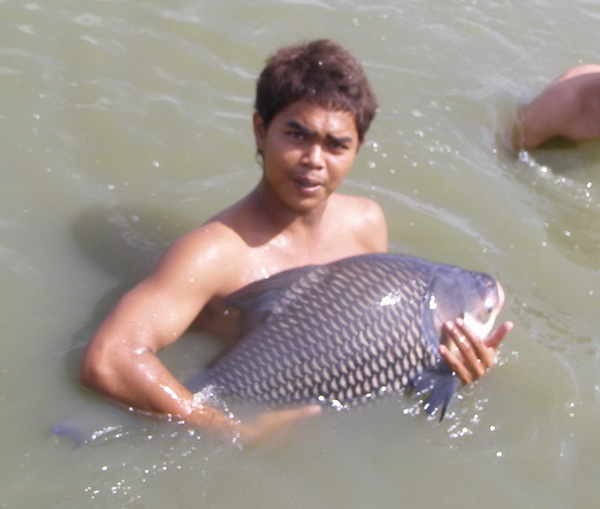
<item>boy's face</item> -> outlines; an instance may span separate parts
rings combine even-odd
[[[359,147],[358,135],[354,116],[349,112],[328,109],[314,103],[302,100],[291,104],[276,115],[266,129],[259,114],[254,114],[254,127],[257,149],[262,153],[264,177],[281,200],[294,209],[307,212],[323,202],[336,190],[352,166]]]

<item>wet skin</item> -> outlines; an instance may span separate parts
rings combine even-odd
[[[353,115],[346,111],[333,110],[300,100],[279,112],[267,127],[257,113],[253,118],[256,145],[263,158],[263,174],[257,186],[244,198],[175,242],[164,255],[156,270],[124,296],[101,325],[89,344],[82,361],[81,378],[83,384],[122,404],[148,413],[171,416],[203,429],[238,436],[248,443],[267,436],[291,422],[318,413],[318,406],[263,414],[252,422],[238,422],[201,403],[173,376],[156,356],[157,352],[173,343],[196,321],[203,329],[230,340],[235,337],[236,316],[223,305],[226,296],[253,281],[287,269],[304,265],[326,263],[353,255],[387,251],[387,229],[381,208],[370,199],[339,194],[336,190],[352,167],[360,145]],[[449,337],[458,344],[458,354],[440,348],[440,352],[462,380],[468,383],[480,377],[494,363],[496,347],[512,325],[504,324],[484,343],[459,322],[448,328]]]

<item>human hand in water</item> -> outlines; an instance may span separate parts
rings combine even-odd
[[[459,318],[455,322],[449,321],[444,324],[444,329],[447,335],[457,347],[458,351],[454,352],[444,345],[439,345],[439,353],[464,384],[470,384],[481,378],[495,362],[497,348],[504,338],[513,327],[513,323],[508,321],[502,324],[485,340],[481,339],[470,329],[466,326],[463,320]]]
[[[298,408],[274,411],[263,413],[250,422],[244,423],[240,423],[236,426],[236,430],[242,443],[248,445],[256,445],[266,440],[271,440],[275,434],[279,436],[290,430],[292,426],[296,421],[309,418],[319,414],[322,408],[318,405],[311,405]]]

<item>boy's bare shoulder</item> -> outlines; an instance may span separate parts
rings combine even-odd
[[[556,79],[557,82],[566,80],[584,75],[593,75],[600,74],[600,65],[596,64],[583,64],[572,67]]]
[[[358,223],[369,222],[378,223],[384,220],[383,212],[379,204],[373,200],[363,196],[338,194],[334,195],[336,198],[335,205],[338,209],[335,213],[340,213],[353,222],[360,222]]]
[[[232,229],[220,221],[210,220],[180,237],[168,248],[154,274],[155,280],[170,286],[183,285],[193,281],[201,282],[209,297],[226,294],[235,289],[239,277],[238,273],[242,265],[244,243]]]
[[[230,253],[239,253],[246,243],[243,237],[244,222],[250,214],[247,199],[243,199],[218,213],[193,230],[182,237],[178,242],[184,246],[188,246],[203,257],[215,257],[221,260]]]
[[[388,239],[387,236],[387,226],[384,214],[380,205],[372,199],[362,196],[336,194],[336,199],[334,203],[335,208],[334,212],[339,221],[343,221],[349,229],[353,231],[360,242],[370,251],[386,251]]]

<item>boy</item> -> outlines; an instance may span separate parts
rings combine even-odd
[[[92,338],[82,361],[81,378],[83,384],[126,405],[149,413],[174,416],[203,429],[239,434],[243,440],[252,441],[293,420],[313,415],[320,410],[315,406],[264,414],[251,423],[234,422],[215,409],[194,401],[193,396],[156,357],[156,352],[176,341],[192,323],[229,341],[236,338],[236,312],[225,307],[224,300],[229,294],[254,281],[293,267],[325,263],[353,255],[387,251],[387,229],[381,208],[370,199],[339,194],[336,190],[350,169],[376,110],[375,98],[360,66],[350,54],[330,41],[318,40],[307,44],[281,49],[269,60],[258,81],[253,125],[257,151],[262,161],[263,173],[258,185],[244,198],[175,242],[169,249],[153,273],[123,297]],[[480,377],[494,361],[496,347],[510,328],[510,324],[503,325],[484,344],[459,323],[448,325],[448,332],[460,349],[461,355],[456,357],[442,347],[441,352],[461,379],[468,383]]]
[[[548,85],[531,103],[526,106],[513,130],[513,147],[517,150],[535,148],[552,138],[559,137],[574,141],[600,137],[600,65],[586,64],[571,68]]]

